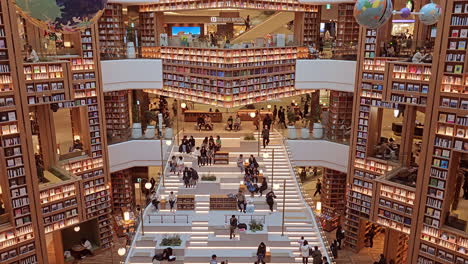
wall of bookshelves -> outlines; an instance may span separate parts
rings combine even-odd
[[[308,92],[303,90],[295,90],[294,86],[295,74],[295,63],[297,56],[297,49],[293,47],[281,48],[261,48],[237,50],[233,49],[168,48],[163,46],[160,53],[163,60],[163,72],[164,88],[160,90],[149,90],[148,92],[156,93],[185,100],[226,107],[238,106],[257,102],[302,94]]]
[[[99,44],[101,57],[106,58],[120,58],[125,57],[126,50],[124,38],[126,33],[126,29],[124,23],[124,19],[122,9],[123,6],[121,4],[113,3],[108,3],[104,12],[100,19],[98,24],[99,36]]]
[[[139,18],[139,29],[140,45],[142,48],[142,53],[146,46],[147,47],[155,47],[159,40],[159,35],[158,37],[156,28],[157,22],[157,13],[155,12],[145,12],[140,9]]]
[[[320,37],[320,33],[321,11],[321,7],[316,5],[315,9],[312,10],[304,13],[303,28],[303,40],[302,44],[308,46],[314,43],[316,44],[318,49],[318,44]]]
[[[338,5],[338,17],[336,43],[335,55],[355,55],[357,52],[358,43],[359,35],[359,25],[356,21],[353,14],[354,4],[350,3],[344,3]]]
[[[326,131],[330,140],[344,142],[349,142],[351,125],[352,121],[353,99],[353,93],[342,92],[336,91],[331,91],[330,94],[329,117]]]
[[[120,137],[125,138],[130,132],[130,126],[129,91],[116,91],[114,92],[108,92],[104,94],[105,111],[107,132],[109,136],[109,133],[113,137]]]
[[[318,6],[306,3],[301,3],[296,0],[249,0],[245,1],[241,0],[232,0],[228,1],[220,0],[175,0],[177,1],[163,0],[156,4],[142,5],[140,7],[140,12],[186,10],[217,8],[231,8],[254,9],[264,10],[285,11],[308,12],[312,12]]]

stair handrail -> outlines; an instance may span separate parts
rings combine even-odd
[[[158,186],[156,190],[156,193],[160,193],[160,192],[164,187],[162,185],[163,178],[164,176],[170,160],[170,158],[173,154],[177,146],[177,150],[179,148],[178,147],[175,142],[176,136],[175,134],[170,140],[172,141],[171,150],[168,155],[161,175],[162,177],[159,178]],[[138,234],[142,232],[141,231],[142,227],[141,222],[140,222],[133,238],[131,244],[130,242],[130,246],[126,245],[127,249],[127,251],[126,249],[127,254],[125,258],[124,264],[129,263],[129,260],[132,255],[134,248],[135,250]],[[143,212],[143,216],[141,220],[143,222],[146,214],[147,216],[152,205],[150,202],[146,207]],[[162,145],[162,138],[160,138],[161,142]]]
[[[281,144],[288,156],[287,160],[289,165],[289,169],[294,177],[294,182],[296,186],[300,190],[300,194],[303,201],[309,206],[306,206],[307,211],[311,214],[313,223],[319,231],[321,235],[320,239],[325,248],[327,252],[326,251],[327,256],[332,264],[336,264],[336,262],[331,251],[329,242],[326,238],[326,235],[321,225],[318,224],[316,218],[317,216],[315,212],[315,205],[312,198],[304,189],[302,183],[298,181],[298,176],[296,171],[294,168],[292,158],[292,154],[287,147],[287,138],[283,134],[279,132],[275,128],[275,133],[279,134],[282,139],[283,144]]]

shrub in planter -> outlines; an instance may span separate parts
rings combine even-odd
[[[216,181],[216,176],[202,176],[201,180],[204,181]]]
[[[263,224],[255,220],[252,220],[249,225],[250,231],[252,232],[263,231]]]
[[[244,139],[245,140],[256,140],[255,136],[253,135],[255,134],[249,134],[245,136]]]
[[[180,246],[182,243],[182,239],[181,241],[180,235],[174,235],[172,236],[164,236],[160,244],[160,246]]]

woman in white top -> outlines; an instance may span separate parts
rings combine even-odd
[[[179,174],[182,173],[184,169],[184,160],[182,156],[177,160],[177,175],[181,175]]]
[[[302,261],[303,264],[308,264],[308,258],[310,254],[309,254],[311,247],[312,246],[308,245],[308,241],[304,239],[303,244],[301,247],[301,251]]]

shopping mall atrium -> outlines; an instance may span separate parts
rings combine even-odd
[[[468,264],[468,8],[468,0],[0,0],[0,264],[147,264],[151,263],[204,264],[300,263],[325,264]]]

